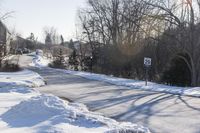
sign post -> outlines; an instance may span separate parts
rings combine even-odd
[[[148,70],[151,66],[152,59],[147,57],[144,58],[145,74],[145,86],[147,86],[148,80]]]

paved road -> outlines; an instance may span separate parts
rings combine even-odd
[[[117,120],[122,121],[128,121],[139,124],[149,127],[152,132],[159,133],[200,133],[200,98],[195,98],[183,96],[179,96],[170,94],[144,91],[132,90],[128,88],[120,86],[111,85],[107,83],[85,79],[84,78],[67,74],[54,70],[46,68],[39,69],[37,68],[29,68],[44,77],[47,82],[47,86],[42,87],[37,89],[43,93],[53,94],[63,98],[69,99],[73,101],[83,103],[87,105],[91,111],[101,112],[106,116],[111,117]],[[21,64],[26,64],[30,62],[31,57],[22,56],[20,59]]]

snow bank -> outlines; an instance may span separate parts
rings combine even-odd
[[[45,85],[44,79],[38,74],[32,71],[28,70],[21,70],[23,71],[15,72],[1,72],[0,75],[0,86],[5,86],[5,83],[14,85],[18,85],[32,87],[37,87]]]
[[[25,94],[29,93],[34,92],[34,90],[24,86],[20,86],[14,83],[10,83],[0,82],[0,93],[12,93],[12,92]]]
[[[148,133],[150,131],[149,130],[143,127],[135,125],[131,123],[120,123],[116,121],[88,111],[84,106],[77,104],[73,104],[67,103],[60,99],[54,96],[50,95],[40,95],[24,101],[23,101],[19,104],[13,107],[8,111],[2,115],[1,116],[2,121],[7,122],[8,126],[17,128],[24,127],[38,127],[36,132],[47,132],[46,130],[48,130],[48,132],[59,132],[57,128],[51,128],[51,131],[47,128],[47,124],[53,127],[57,127],[61,124],[63,125],[61,126],[64,132],[68,133],[69,128],[69,125],[75,126],[77,129],[80,128],[79,132],[83,132],[87,133],[91,132],[96,133],[96,132],[103,133],[117,133],[117,131],[128,131],[144,133]],[[66,123],[68,126],[65,126]]]
[[[46,57],[39,55],[37,55],[33,53],[32,52],[31,56],[34,56],[32,63],[30,64],[29,65],[33,67],[47,67],[49,65],[50,61],[50,59],[49,61]]]
[[[64,107],[61,102],[57,98],[48,96],[40,95],[41,96],[34,97],[25,101],[23,101],[19,104],[11,108],[11,109],[1,116],[1,119],[5,122],[9,124],[10,126],[15,127],[32,126],[36,125],[36,124],[49,119],[50,118],[56,115],[60,115],[63,113],[64,109]]]
[[[64,72],[68,74],[70,74],[83,77],[87,79],[95,80],[100,81],[106,82],[115,85],[128,87],[132,89],[145,90],[149,91],[162,92],[174,94],[180,95],[184,95],[191,96],[200,97],[200,87],[181,87],[169,86],[155,83],[149,82],[148,81],[148,86],[145,86],[145,81],[141,81],[129,79],[113,77],[101,74],[97,74],[85,72],[77,71],[66,70],[56,69],[56,70]],[[50,69],[52,69],[51,67]]]
[[[16,56],[14,55],[8,55],[2,59],[4,60],[2,61],[10,60],[14,57]]]
[[[132,132],[139,133],[149,133],[150,131],[146,128],[130,123],[121,123],[109,118],[107,118],[97,113],[90,112],[85,105],[76,103],[70,103],[52,95],[45,95],[41,94],[30,87],[37,87],[45,84],[44,83],[43,78],[38,74],[28,70],[23,70],[23,71],[12,73],[0,73],[0,129],[1,133],[14,133],[18,132],[23,133],[42,133],[40,132],[49,133],[119,133],[123,133],[122,131]]]

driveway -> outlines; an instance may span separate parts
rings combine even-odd
[[[152,132],[159,133],[200,133],[200,98],[189,97],[163,93],[154,92],[142,91],[135,89],[130,89],[126,87],[113,85],[103,82],[98,81],[90,80],[77,76],[66,74],[62,72],[52,69],[46,68],[34,68],[28,67],[30,69],[40,74],[47,81],[47,85],[36,89],[43,93],[53,94],[60,97],[64,99],[69,99],[75,102],[83,103],[83,104],[87,105],[90,110],[101,113],[106,116],[111,117],[119,121],[128,121],[139,124],[149,127]],[[20,63],[27,67],[25,64],[30,63],[31,58],[23,55],[20,59]]]

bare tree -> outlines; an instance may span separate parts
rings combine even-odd
[[[199,49],[200,45],[200,41],[197,36],[200,29],[199,24],[198,25],[200,16],[197,9],[193,6],[195,2],[199,4],[199,0],[194,1],[188,0],[175,1],[171,0],[166,0],[160,1],[158,0],[148,4],[155,8],[154,9],[154,14],[152,14],[152,17],[156,18],[158,20],[166,22],[167,26],[168,32],[165,31],[165,35],[168,41],[165,40],[165,43],[168,43],[168,49],[170,49],[171,54],[181,59],[186,63],[191,74],[191,85],[194,86],[198,86],[200,82],[200,69],[199,71],[200,63],[200,58],[199,60],[200,52],[196,49]]]
[[[52,27],[44,27],[43,31],[44,33],[45,39],[50,38],[47,40],[51,40],[49,41],[50,45],[55,44],[59,44],[60,43],[59,39],[60,41],[60,37],[57,32],[56,28]]]
[[[2,64],[1,64],[3,59],[7,53],[6,47],[8,47],[5,45],[10,45],[10,43],[11,35],[8,36],[8,32],[9,32],[7,28],[3,23],[3,21],[11,17],[13,16],[11,15],[15,12],[11,11],[13,12],[7,12],[0,15],[0,22],[2,27],[1,30],[1,37],[0,52],[0,68]]]
[[[99,60],[96,62],[104,62],[102,66],[105,66],[107,60],[112,60],[107,58],[104,49],[108,49],[112,48],[113,49],[119,50],[120,53],[124,54],[129,57],[138,53],[140,47],[140,43],[145,37],[145,31],[143,26],[146,15],[149,10],[149,5],[142,1],[132,0],[104,0],[100,1],[92,0],[88,0],[88,4],[89,8],[81,10],[79,17],[82,25],[83,35],[86,40],[90,44],[92,51],[92,56],[96,56]],[[116,57],[116,55],[111,55],[116,58],[116,61],[120,61]]]

